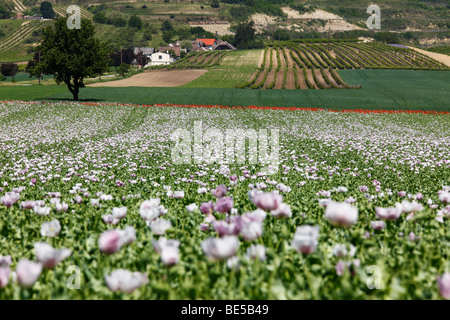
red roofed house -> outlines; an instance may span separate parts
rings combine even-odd
[[[214,45],[217,45],[217,40],[215,39],[197,39],[196,41],[204,48],[208,50],[211,50]]]

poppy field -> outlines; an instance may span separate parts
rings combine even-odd
[[[450,299],[450,116],[447,112],[332,110],[319,109],[169,105],[139,105],[108,103],[37,102],[1,101],[0,106],[0,299],[234,299]],[[278,161],[271,171],[263,170],[263,160],[252,161],[250,136],[243,156],[231,159],[217,152],[215,162],[198,155],[194,145],[178,149],[173,133],[181,129],[195,137],[197,125],[205,132],[211,129],[225,138],[229,132],[260,132],[267,129],[271,156],[277,155]],[[204,139],[197,148],[212,151],[213,140]],[[174,161],[179,156],[190,161]],[[261,148],[261,138],[256,145]]]

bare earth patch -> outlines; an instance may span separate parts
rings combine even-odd
[[[198,78],[208,70],[175,70],[173,71],[149,71],[135,75],[129,78],[120,80],[105,82],[101,82],[89,85],[89,87],[177,87],[188,83]]]
[[[312,12],[301,14],[295,10],[288,7],[281,8],[285,14],[286,13],[289,19],[304,20],[323,20],[327,21],[325,27],[319,27],[317,31],[321,32],[332,31],[341,31],[360,30],[364,29],[346,21],[344,18],[329,12],[319,9]]]
[[[408,47],[418,52],[428,56],[433,59],[442,63],[449,67],[450,67],[450,56],[438,53],[431,52],[423,50],[413,47]]]
[[[255,23],[255,29],[258,31],[264,30],[266,27],[275,23],[276,18],[263,14],[256,13],[251,16],[251,21],[252,19]]]
[[[205,30],[214,34],[217,32],[218,36],[229,35],[233,35],[235,34],[228,29],[232,26],[231,25],[230,23],[225,23],[227,24],[190,24],[191,27],[201,27],[205,29]]]

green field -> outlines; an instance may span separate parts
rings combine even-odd
[[[260,49],[255,50],[236,51],[231,52],[225,56],[218,66],[214,66],[214,70],[208,72],[199,78],[181,87],[190,88],[234,88],[236,84],[244,82],[248,80],[256,70],[258,66],[259,57],[261,53]]]
[[[395,110],[400,109],[423,110],[450,111],[450,71],[368,70],[340,70],[340,74],[347,83],[363,85],[361,90],[265,90],[208,88],[141,88],[137,87],[117,88],[87,87],[80,90],[80,99],[95,101],[113,101],[123,103],[145,104],[166,103],[216,105],[260,106],[299,107],[314,107],[338,109],[354,108]],[[0,100],[50,100],[71,99],[71,95],[65,86],[39,86],[35,85],[26,87],[12,86],[5,86],[0,88]]]

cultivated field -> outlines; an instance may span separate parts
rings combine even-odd
[[[174,70],[170,71],[147,71],[143,73],[135,75],[129,78],[114,81],[100,82],[88,85],[90,87],[175,87],[183,85],[192,81],[204,74],[207,70]]]
[[[0,223],[1,299],[363,299],[432,299],[449,298],[446,293],[449,265],[450,170],[449,115],[344,113],[323,111],[235,109],[103,104],[2,102],[0,106]],[[176,164],[173,155],[198,157],[197,150],[174,153],[175,142],[171,137],[177,128],[192,131],[200,118],[202,131],[215,128],[222,133],[267,129],[273,175],[263,174],[262,163],[250,164],[249,152],[236,163],[219,156],[216,162]],[[279,143],[274,144],[275,136],[272,130],[278,130]]]
[[[44,21],[29,21],[22,22],[22,23],[16,31],[0,41],[0,62],[11,61],[23,61],[32,58],[32,49],[35,44],[27,40],[36,32],[40,30],[44,27],[49,25],[51,23]],[[14,20],[13,23],[17,23]]]
[[[152,67],[150,68],[154,69],[165,69],[169,70],[176,69],[192,69],[199,68],[212,67],[218,65],[223,58],[230,52],[228,51],[209,51],[205,52],[194,52],[179,60],[173,63],[168,66],[163,66],[165,65]]]
[[[403,49],[381,44],[368,44],[350,41],[346,42],[332,42],[326,43],[314,42],[308,43],[292,42],[279,45],[266,46],[262,59],[259,64],[259,68],[248,81],[236,86],[240,88],[265,89],[327,89],[360,88],[360,86],[350,85],[344,82],[336,71],[340,69],[399,69],[422,70],[448,70],[447,66],[419,52],[409,49]]]

